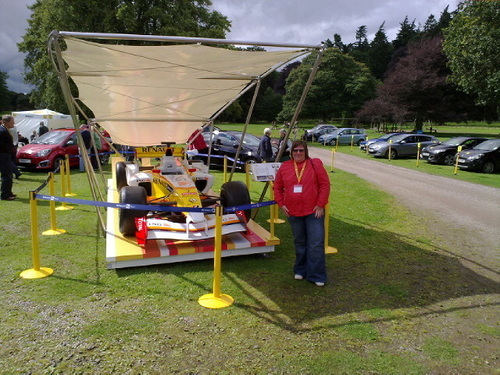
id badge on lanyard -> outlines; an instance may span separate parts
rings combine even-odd
[[[294,185],[293,188],[293,193],[302,193],[303,191],[303,186],[301,183],[301,181],[302,177],[307,165],[307,160],[306,160],[302,169],[299,174],[298,167],[295,161],[294,162],[295,173],[298,181],[298,184]]]

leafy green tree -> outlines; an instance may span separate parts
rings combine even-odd
[[[391,59],[392,53],[393,51],[391,43],[389,42],[385,33],[384,27],[385,21],[379,28],[375,35],[373,40],[370,44],[370,48],[368,56],[368,62],[367,64],[375,77],[381,80],[384,78],[384,74]]]
[[[364,102],[374,97],[377,82],[365,65],[354,60],[351,56],[343,54],[336,49],[326,49],[320,67],[313,81],[301,113],[301,117],[312,119],[328,120],[345,116],[349,117],[362,106]],[[316,57],[316,54],[310,54],[299,67],[291,72],[287,80],[287,91],[283,99],[283,108],[277,120],[284,121],[289,121],[292,117],[296,105],[301,95]]]
[[[500,108],[500,20],[500,1],[466,1],[460,4],[458,12],[453,18],[449,26],[445,31],[444,50],[449,60],[449,65],[452,73],[450,77],[451,81],[456,83],[464,92],[477,96],[477,104],[492,104]]]
[[[2,110],[4,111],[10,109],[9,106],[10,102],[11,92],[8,90],[6,81],[8,77],[7,73],[0,71],[0,111]]]
[[[416,25],[414,20],[410,23],[407,15],[404,20],[400,25],[400,28],[393,43],[394,50],[407,46],[410,41],[415,40],[419,33],[419,31]]]
[[[411,43],[408,47],[407,55],[400,59],[398,63],[378,89],[376,99],[365,104],[362,110],[357,113],[357,117],[371,120],[376,119],[383,119],[398,122],[415,121],[416,130],[421,130],[425,121],[430,120],[436,122],[467,120],[470,115],[474,113],[475,109],[471,98],[458,91],[454,84],[447,83],[447,78],[450,72],[447,66],[447,60],[442,49],[442,40],[440,36]]]
[[[355,35],[355,39],[356,41],[348,46],[349,53],[356,61],[361,62],[367,64],[369,60],[370,45],[367,38],[367,27],[364,25],[357,28]]]
[[[218,12],[210,10],[211,0],[87,0],[37,0],[30,8],[32,12],[28,27],[22,42],[18,44],[19,50],[26,53],[25,64],[25,81],[35,86],[30,99],[37,106],[46,107],[67,113],[67,108],[60,89],[54,69],[47,55],[47,37],[52,30],[89,32],[130,33],[158,35],[175,35],[223,38],[230,27],[230,21]]]

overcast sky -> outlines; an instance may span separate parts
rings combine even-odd
[[[366,24],[370,41],[381,24],[385,21],[385,30],[390,40],[394,39],[402,21],[407,16],[418,24],[424,24],[427,18],[432,13],[437,19],[448,4],[450,12],[457,8],[459,0],[416,0],[410,1],[398,0],[305,0],[212,0],[213,8],[229,18],[232,22],[232,31],[227,35],[227,39],[251,41],[284,42],[307,44],[318,44],[327,39],[333,40],[334,33],[340,34],[344,43],[353,43],[356,29]],[[28,26],[27,21],[31,14],[26,5],[34,4],[34,0],[1,0],[3,15],[0,25],[0,70],[8,73],[7,85],[9,89],[16,92],[30,92],[30,87],[23,82],[22,76],[24,55],[19,53],[17,47]]]

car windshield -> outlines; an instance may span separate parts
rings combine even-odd
[[[313,132],[319,130],[326,127],[330,127],[332,125],[323,124],[319,124],[321,125],[317,125],[308,131]]]
[[[461,137],[457,137],[446,140],[440,144],[444,145],[453,146],[458,146],[462,144],[467,138]]]
[[[260,142],[260,139],[254,135],[252,134],[246,133],[243,142],[243,144],[248,146],[251,147],[258,147]],[[243,133],[233,133],[232,135],[239,140],[237,141],[240,142],[242,134]]]
[[[392,138],[396,136],[397,135],[401,135],[399,134],[388,134],[384,135],[378,138],[380,140],[387,140]]]
[[[32,144],[33,144],[56,145],[61,143],[68,135],[68,132],[64,131],[52,131],[44,134],[33,141]]]
[[[392,137],[390,137],[390,141],[391,139],[393,143],[394,143],[398,142],[404,139],[409,135],[406,134],[398,134],[400,135],[395,135]]]
[[[474,150],[493,151],[499,148],[500,146],[500,139],[496,139],[494,140],[489,140],[481,143],[473,148]]]

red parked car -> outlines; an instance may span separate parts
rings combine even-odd
[[[48,132],[39,137],[32,142],[18,149],[17,154],[17,164],[21,167],[28,169],[52,170],[57,168],[62,160],[64,160],[66,154],[70,156],[69,159],[70,167],[79,166],[79,153],[75,129],[56,129]],[[109,159],[110,146],[105,142],[101,142],[102,146],[98,153],[106,153],[100,155],[101,164],[105,164]]]

